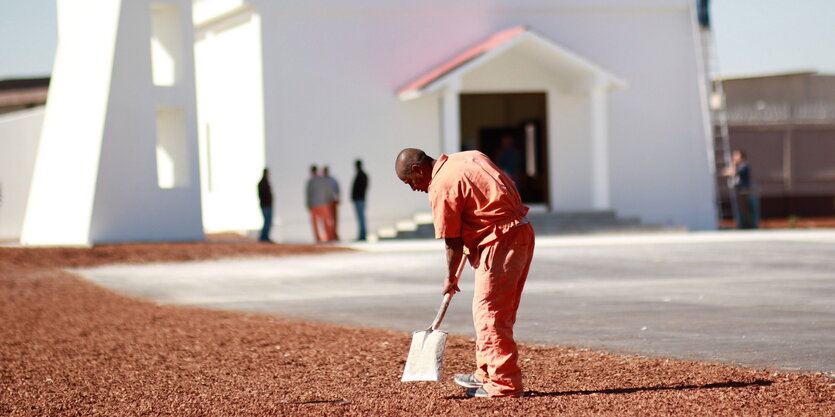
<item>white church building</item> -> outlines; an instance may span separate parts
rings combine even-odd
[[[310,243],[313,239],[303,194],[311,165],[327,166],[341,185],[340,234],[346,241],[357,236],[350,190],[355,159],[361,159],[371,180],[366,203],[370,233],[429,209],[425,194],[414,193],[394,176],[394,158],[403,147],[419,147],[432,156],[475,148],[493,156],[502,138],[510,136],[525,160],[520,190],[526,203],[539,212],[613,211],[648,222],[699,230],[716,228],[713,150],[694,0],[467,0],[463,1],[321,0],[57,0],[59,41],[46,110],[0,118],[0,177],[5,191],[0,209],[0,238],[18,239],[25,244],[86,244],[128,241],[199,240],[206,233],[255,230],[262,226],[256,186],[264,167],[270,168],[274,202],[273,241]]]

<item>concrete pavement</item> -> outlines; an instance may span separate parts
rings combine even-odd
[[[529,343],[585,346],[625,353],[713,361],[751,366],[835,373],[835,230],[809,230],[805,231],[736,231],[624,235],[539,237],[516,328],[517,339]],[[77,270],[85,278],[121,293],[165,303],[276,314],[298,318],[407,331],[428,327],[441,300],[440,290],[444,271],[444,254],[442,241],[413,241],[355,245],[359,252],[287,258],[270,258],[145,265],[117,265]],[[442,328],[456,334],[473,335],[470,313],[473,273],[468,267],[461,282],[462,292],[455,298]]]

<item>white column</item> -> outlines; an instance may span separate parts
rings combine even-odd
[[[560,172],[559,159],[562,143],[560,142],[565,128],[560,118],[564,113],[562,111],[565,106],[560,99],[564,97],[556,90],[550,88],[547,92],[547,103],[546,107],[547,111],[547,147],[546,145],[547,156],[546,160],[548,175],[548,185],[549,211],[558,211],[562,206],[563,202],[560,198],[561,183]]]
[[[442,136],[441,153],[448,154],[459,152],[461,147],[460,134],[460,106],[459,102],[460,84],[460,79],[457,78],[450,81],[443,94],[441,107],[442,117],[441,123]]]
[[[92,0],[58,0],[58,45],[46,110],[21,237],[22,243],[42,245],[90,245],[90,230],[99,170],[103,133],[105,125],[121,5],[122,1]]]
[[[605,89],[601,87],[596,87],[590,91],[590,107],[591,118],[590,122],[591,136],[591,161],[593,194],[592,195],[592,205],[594,210],[607,210],[611,208],[610,201],[608,134],[607,98]]]
[[[202,240],[203,232],[196,138],[194,73],[192,52],[193,32],[190,0],[59,0],[58,5],[60,39],[21,241],[27,244],[50,245],[84,245],[101,242],[192,240]],[[161,61],[156,86],[152,72],[154,52]],[[168,165],[160,182],[157,164]],[[157,145],[162,148],[157,159]]]

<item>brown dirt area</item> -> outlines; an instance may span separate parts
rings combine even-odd
[[[25,416],[136,416],[147,415],[206,416],[260,416],[271,415],[328,416],[504,415],[535,416],[570,415],[655,416],[678,415],[738,415],[835,416],[835,384],[824,376],[740,368],[723,365],[612,354],[559,346],[520,346],[520,361],[525,375],[526,397],[515,399],[467,399],[450,378],[452,374],[471,371],[474,364],[472,339],[453,336],[448,341],[443,382],[399,383],[411,336],[405,333],[288,320],[280,317],[158,305],[123,297],[65,272],[61,268],[113,263],[190,260],[240,256],[281,256],[343,250],[330,247],[211,242],[204,243],[107,245],[90,248],[0,248],[0,415]]]

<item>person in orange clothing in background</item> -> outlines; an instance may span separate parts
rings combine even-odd
[[[443,294],[460,292],[456,276],[457,268],[466,249],[470,263],[476,271],[473,305],[473,317],[476,333],[476,371],[471,374],[459,374],[454,377],[456,383],[466,388],[466,395],[473,397],[517,397],[523,394],[522,373],[517,363],[518,353],[512,333],[520,300],[534,251],[534,231],[527,218],[528,208],[523,205],[513,180],[504,173],[482,152],[471,151],[442,155],[436,160],[426,155],[421,149],[408,148],[401,151],[396,159],[395,169],[399,179],[416,191],[428,193],[433,215],[436,238],[445,238],[448,269],[443,290]]]
[[[338,231],[338,208],[340,201],[340,190],[338,181],[334,177],[330,176],[330,171],[328,166],[323,167],[323,172],[322,176],[329,182],[334,195],[331,204],[331,214],[333,226],[333,234],[334,240],[339,240]]]
[[[306,187],[305,201],[307,209],[310,211],[314,238],[316,243],[329,243],[336,240],[335,228],[333,219],[332,204],[335,195],[333,187],[330,181],[319,173],[317,168],[314,164],[310,169],[310,177],[307,182]]]

